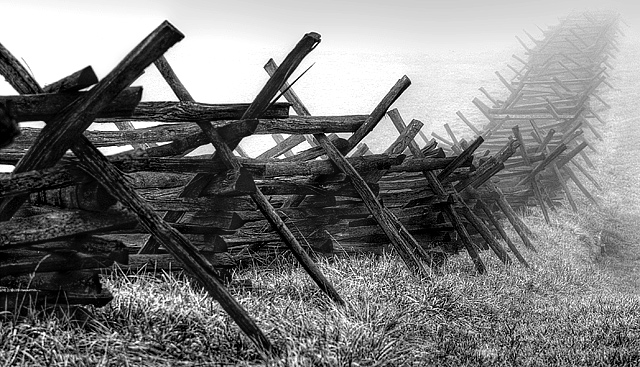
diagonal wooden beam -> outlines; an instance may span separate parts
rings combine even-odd
[[[31,75],[9,51],[0,43],[0,74],[4,76],[7,81],[19,94],[35,94],[44,93],[44,91]]]
[[[385,150],[384,154],[402,154],[408,146],[415,138],[418,132],[424,125],[421,121],[413,120],[400,134],[392,144]]]
[[[529,174],[516,184],[516,186],[525,184],[527,182],[532,180],[550,164],[554,162],[567,148],[565,144],[559,144],[551,153],[547,147],[545,150],[548,154],[543,161],[533,168]]]
[[[276,145],[280,145],[280,144],[284,143],[285,139],[283,135],[278,133],[276,134],[272,134],[272,137],[273,139],[276,143]],[[289,157],[293,156],[293,153],[289,149],[285,151],[283,151],[283,153],[285,157]]]
[[[504,167],[504,162],[514,154],[519,145],[518,142],[510,138],[508,142],[494,155],[478,166],[476,170],[466,179],[458,182],[454,187],[458,192],[462,192],[468,186],[478,187],[494,175]]]
[[[553,162],[552,167],[553,171],[565,194],[568,200],[573,211],[577,213],[577,206],[573,197],[560,171],[558,162]],[[542,150],[548,153],[549,149],[544,143],[548,140],[549,135],[553,135],[554,131],[553,129],[549,130],[546,138],[542,139],[540,130],[538,129],[537,125],[534,120],[530,120],[533,130],[534,135],[538,140],[543,142],[539,146],[543,146]],[[564,145],[563,143],[560,145]]]
[[[497,194],[496,203],[500,209],[507,218],[516,232],[522,240],[526,247],[535,252],[537,252],[537,250],[529,238],[532,233],[530,229],[526,225],[518,216],[506,199],[506,198],[501,189],[490,180],[484,185]]]
[[[114,197],[124,204],[138,216],[139,223],[150,233],[179,261],[184,265],[186,270],[202,283],[210,295],[219,302],[222,307],[233,319],[249,339],[253,342],[264,358],[272,358],[275,352],[270,342],[254,322],[246,311],[223,286],[211,264],[188,239],[162,219],[139,195],[126,181],[121,172],[116,169],[95,147],[79,143],[74,146],[74,151],[83,165],[95,179],[102,183],[103,187]]]
[[[511,240],[507,234],[504,228],[500,222],[496,217],[491,209],[480,197],[476,195],[476,206],[483,211],[489,220],[492,224],[498,231],[500,235],[521,264],[528,268],[530,267],[528,263],[524,258],[513,242]],[[468,187],[467,191],[473,191],[474,189]]]
[[[548,212],[543,199],[542,193],[538,185],[537,179],[534,177],[531,181],[531,186],[534,192],[535,197],[541,209],[546,223],[550,225],[551,224]],[[524,161],[526,165],[532,167],[528,154],[526,150],[526,146],[523,139],[518,126],[517,125],[512,128],[512,130],[516,139],[520,144],[520,152]]]
[[[310,113],[304,104],[295,102],[300,100],[288,83],[286,81],[282,88],[284,92],[283,94],[288,101],[292,103],[292,107],[298,116],[310,116]],[[278,67],[274,60],[270,59],[265,65],[264,68],[270,76],[274,74]],[[317,142],[313,138],[311,135],[304,135],[305,140],[312,146],[317,146]]]
[[[472,158],[474,153],[485,140],[480,136],[460,154],[444,169],[437,176],[438,180],[443,181],[465,162]]]
[[[461,111],[457,111],[456,114],[477,136],[481,136],[482,134],[482,132],[475,127],[462,113]]]

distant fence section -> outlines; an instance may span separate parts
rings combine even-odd
[[[500,148],[505,139],[514,139],[519,143],[518,153],[505,161],[505,168],[492,179],[501,189],[513,207],[536,205],[540,208],[547,222],[549,222],[549,212],[564,198],[575,211],[576,204],[568,185],[572,183],[595,205],[599,205],[584,183],[586,182],[598,190],[602,188],[587,170],[594,166],[587,153],[595,150],[592,140],[603,140],[597,126],[606,123],[597,112],[611,107],[600,94],[603,88],[614,88],[606,79],[613,68],[611,63],[618,51],[616,37],[621,31],[618,26],[619,19],[618,14],[589,12],[574,14],[562,19],[558,25],[542,31],[544,38],[539,40],[525,32],[530,40],[529,44],[518,38],[525,50],[525,57],[513,56],[518,65],[509,67],[514,73],[510,80],[496,71],[497,76],[506,88],[507,96],[503,100],[491,95],[483,88],[479,88],[488,102],[475,98],[473,103],[489,121],[482,127],[472,124],[462,113],[457,112],[458,116],[475,134],[486,138],[482,148],[493,152]],[[458,147],[454,145],[450,148],[455,151]]]
[[[345,302],[314,262],[314,255],[396,252],[415,276],[426,276],[448,256],[462,251],[467,254],[479,274],[487,271],[480,253],[487,249],[505,264],[529,265],[517,246],[536,250],[530,232],[515,210],[530,203],[540,206],[546,218],[558,201],[557,193],[563,192],[575,208],[567,183],[570,179],[591,199],[574,168],[589,180],[587,148],[591,138],[600,138],[595,123],[602,123],[595,104],[607,105],[597,92],[606,83],[608,60],[616,50],[617,14],[587,13],[566,17],[560,24],[545,31],[545,38],[526,47],[527,60],[514,56],[521,64],[510,82],[497,73],[510,95],[499,101],[481,89],[492,105],[475,98],[474,103],[489,121],[482,129],[458,114],[477,136],[468,140],[455,136],[447,126],[448,138],[427,139],[418,120],[404,120],[399,111],[390,107],[412,83],[404,75],[367,115],[313,116],[287,81],[320,40],[318,33],[307,33],[278,66],[272,59],[264,67],[270,78],[252,104],[214,104],[196,103],[162,54],[184,36],[166,21],[146,38],[100,82],[89,67],[42,88],[6,48],[0,46],[0,72],[20,95],[0,97],[0,163],[15,165],[13,173],[0,175],[0,286],[6,288],[0,294],[5,309],[19,311],[23,305],[88,304],[102,306],[113,297],[100,283],[99,274],[116,266],[126,271],[183,269],[195,277],[222,306],[266,357],[274,353],[269,341],[225,286],[232,268],[284,251],[291,253],[317,285],[336,304]],[[177,96],[180,102],[140,102],[142,88],[129,85],[153,63]],[[381,154],[372,154],[362,140],[387,115],[399,133],[397,139]],[[248,157],[238,144],[252,134],[271,134],[276,145],[256,157]],[[205,144],[213,144],[216,153],[197,157],[189,153]],[[92,124],[116,124],[118,131],[85,130]],[[19,127],[19,121],[46,121],[44,129]],[[126,152],[105,156],[98,148],[130,147]],[[134,128],[138,121],[158,123],[150,128]],[[509,238],[505,225],[512,226],[519,238]],[[288,103],[274,103],[281,93]]]

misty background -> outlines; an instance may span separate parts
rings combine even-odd
[[[270,57],[280,62],[306,32],[315,31],[323,37],[321,43],[305,60],[294,76],[316,63],[294,88],[313,115],[368,114],[399,78],[407,74],[413,83],[395,105],[407,121],[416,118],[425,123],[424,132],[442,132],[444,122],[453,125],[455,134],[466,135],[470,133],[454,114],[458,109],[480,126],[486,122],[471,103],[473,97],[482,97],[477,88],[484,87],[499,98],[507,93],[493,73],[497,71],[510,78],[514,74],[505,65],[522,66],[510,56],[516,53],[524,58],[524,50],[514,36],[533,46],[523,29],[539,39],[543,37],[538,27],[545,29],[573,11],[611,9],[619,11],[629,27],[622,27],[628,42],[637,40],[640,13],[634,1],[588,1],[566,0],[521,1],[490,0],[486,1],[333,1],[313,2],[278,0],[268,2],[248,1],[133,1],[113,0],[108,2],[70,1],[2,1],[0,5],[4,20],[0,23],[0,42],[26,65],[41,85],[49,84],[90,64],[101,79],[138,43],[165,19],[185,34],[185,38],[166,53],[166,57],[197,102],[212,103],[251,102],[268,78],[262,67]],[[143,100],[177,100],[152,66],[134,85],[144,85]],[[395,138],[395,132],[384,128],[384,120],[372,139],[382,139],[377,145],[383,146]],[[255,145],[243,140],[243,147],[261,152],[273,142]],[[6,82],[0,82],[0,95],[16,94]]]

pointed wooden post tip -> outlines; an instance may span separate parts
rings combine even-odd
[[[308,32],[310,33],[306,33],[304,37],[307,38],[307,37],[310,38],[314,39],[316,42],[320,42],[321,40],[321,36],[319,33],[315,32]]]
[[[172,24],[167,20],[165,20],[157,27],[158,31],[159,29],[163,29],[165,28],[175,33],[181,37],[181,39],[185,37],[184,34],[180,31]]]

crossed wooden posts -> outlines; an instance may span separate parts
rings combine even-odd
[[[100,112],[112,101],[152,63],[159,59],[166,50],[183,38],[182,34],[168,22],[163,23],[130,52],[121,63],[89,92],[78,99],[71,106],[47,121],[46,125],[24,157],[16,164],[15,173],[44,169],[53,166],[63,155],[67,149],[71,148],[79,160],[82,168],[99,181],[107,192],[135,213],[141,225],[177,259],[185,265],[185,269],[195,276],[253,342],[263,357],[270,358],[275,352],[269,341],[245,311],[221,284],[211,264],[184,236],[165,221],[135,192],[119,170],[90,143],[82,134]],[[270,81],[245,113],[245,117],[251,118],[259,116],[270,104],[270,100],[299,62],[319,42],[319,35],[311,33],[305,36],[291,55],[286,68]],[[0,47],[1,64],[0,71],[19,93],[43,93],[42,89],[6,49]],[[9,220],[26,198],[22,195],[4,199],[0,204],[0,219]],[[203,123],[203,128],[217,147],[218,155],[230,155],[230,150],[213,128]],[[226,161],[232,168],[239,169],[238,163],[226,157]],[[324,291],[332,291],[331,286],[326,281]],[[342,301],[334,290],[331,298]]]
[[[525,66],[520,70],[514,69],[516,75],[510,83],[498,73],[495,73],[509,91],[509,96],[504,103],[498,101],[481,88],[482,93],[495,105],[491,109],[477,98],[472,101],[490,122],[484,132],[476,128],[459,112],[458,116],[477,134],[486,138],[488,147],[493,148],[497,143],[489,138],[505,136],[500,130],[504,126],[509,128],[519,142],[523,164],[512,162],[507,165],[511,168],[523,165],[530,167],[531,171],[516,181],[516,185],[527,184],[541,209],[545,219],[549,223],[548,208],[554,209],[554,205],[542,186],[538,185],[536,176],[550,165],[552,174],[565,194],[573,211],[578,209],[565,181],[567,178],[574,182],[580,191],[594,204],[599,205],[567,163],[571,163],[599,190],[600,185],[575,157],[579,154],[590,168],[594,166],[584,150],[585,146],[594,149],[580,129],[583,125],[592,132],[597,139],[602,138],[597,129],[588,119],[593,118],[605,123],[594,109],[587,102],[590,97],[594,97],[606,108],[610,107],[595,91],[602,83],[612,87],[605,79],[607,74],[604,65],[611,68],[606,59],[612,56],[608,50],[614,49],[615,19],[603,14],[603,22],[571,17],[565,18],[560,25],[545,33],[544,40],[539,41],[528,35],[535,44],[533,48],[525,47],[530,59],[526,61],[513,56]],[[524,132],[530,133],[532,140],[539,145],[534,149]],[[533,165],[539,154],[543,162]],[[516,172],[512,171],[510,176],[515,176]],[[503,177],[510,179],[506,172]]]
[[[348,175],[365,203],[378,223],[382,227],[394,246],[405,262],[411,268],[411,262],[416,262],[408,256],[406,245],[397,240],[398,236],[393,230],[394,226],[400,230],[400,235],[408,235],[408,231],[397,221],[392,222],[393,226],[389,227],[389,220],[383,217],[389,214],[374,196],[368,193],[366,183],[357,173],[348,166],[340,153],[322,133],[314,135],[329,157],[344,173]],[[422,158],[423,154],[413,140],[415,135],[423,124],[415,119],[407,128],[396,109],[387,112],[401,134],[388,150],[389,151],[397,148],[399,153],[408,146],[415,157]],[[444,204],[445,212],[461,237],[464,245],[479,273],[484,273],[486,269],[464,225],[457,212],[451,204]],[[506,263],[510,262],[508,255],[479,218],[464,203],[460,197],[456,195],[455,199],[464,206],[463,214],[470,223],[475,227],[499,258]],[[472,154],[482,141],[480,137],[473,147],[460,156],[441,173],[442,177],[437,177],[433,171],[427,171],[423,172],[435,194],[441,197],[447,197],[447,192],[440,181],[453,171]],[[295,106],[304,106],[300,100],[290,88],[284,94],[288,101]],[[526,266],[528,265],[513,244],[509,242],[518,259]],[[268,72],[272,73],[276,64],[272,60],[264,67]],[[408,244],[417,249],[421,247],[409,236]],[[305,107],[295,110],[302,114],[309,114]],[[289,201],[294,203],[301,202],[299,198]],[[452,187],[449,191],[457,192]],[[423,258],[430,259],[423,254]],[[345,148],[343,152],[349,149]]]

